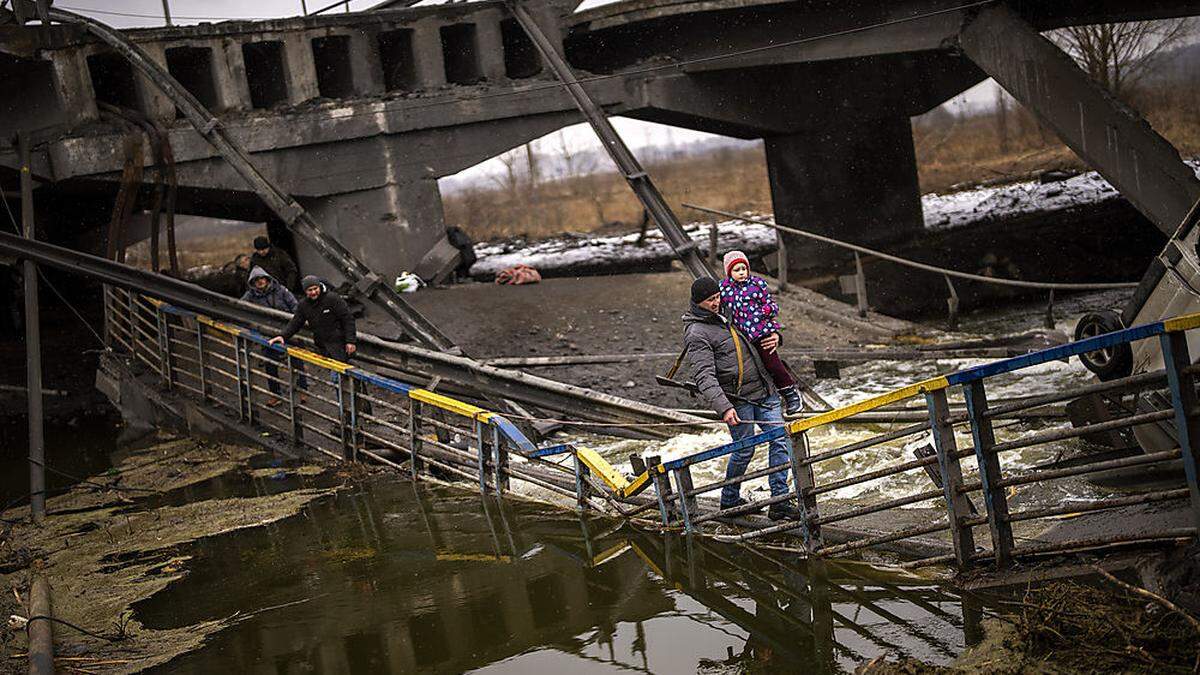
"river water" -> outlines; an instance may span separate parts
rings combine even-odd
[[[171,628],[241,614],[246,617],[213,636],[203,649],[169,661],[160,672],[388,673],[477,671],[491,673],[565,672],[596,673],[637,671],[658,673],[817,672],[847,670],[878,655],[909,656],[933,663],[947,663],[977,636],[985,606],[928,578],[849,563],[811,567],[787,554],[760,554],[719,544],[644,534],[605,518],[581,521],[568,512],[535,503],[486,499],[452,488],[402,482],[388,477],[310,506],[303,514],[271,526],[200,541],[181,553],[192,556],[189,575],[133,608],[138,619],[150,628]]]
[[[980,617],[994,611],[984,599],[961,595],[929,573],[921,576],[876,564],[840,562],[813,566],[789,554],[643,533],[601,517],[582,521],[569,511],[532,501],[483,499],[469,489],[411,483],[386,474],[308,506],[300,515],[264,527],[218,535],[186,546],[188,574],[132,608],[148,628],[174,628],[234,616],[230,626],[215,634],[200,650],[180,656],[159,669],[163,672],[380,673],[437,672],[599,672],[707,673],[848,671],[877,656],[911,657],[933,664],[947,664],[980,636]],[[874,362],[843,369],[842,379],[818,381],[817,390],[835,405],[974,364],[963,360],[923,363]],[[992,397],[1034,394],[1090,381],[1090,374],[1075,362],[1049,364],[994,384]],[[582,438],[622,465],[628,453],[652,450],[669,457],[728,442],[724,431],[679,436],[663,444]],[[1040,326],[1042,306],[1025,306],[963,318],[963,334],[1009,334]],[[920,471],[833,493],[831,501],[850,506],[930,488]],[[912,457],[901,442],[820,467],[819,480],[831,480]],[[1094,499],[1102,489],[1067,480],[1062,487],[1013,495],[1017,505]],[[1119,306],[1120,296],[1079,295],[1058,306],[1059,328],[1069,331],[1080,314],[1091,308]],[[884,427],[843,425],[812,434],[814,452],[876,434]],[[238,496],[237,481],[226,478],[192,493],[204,497]],[[1015,466],[1035,465],[1071,448],[1054,447],[1017,454]],[[919,504],[910,511],[914,523],[940,510]],[[1000,439],[1035,427],[1020,425],[999,430]],[[722,468],[715,462],[704,478],[715,478]]]

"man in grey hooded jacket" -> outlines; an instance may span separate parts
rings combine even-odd
[[[690,310],[683,315],[685,356],[700,394],[729,427],[732,440],[738,441],[754,434],[756,424],[764,433],[784,425],[780,398],[769,374],[750,342],[720,312],[720,293],[716,280],[704,276],[692,284]],[[789,464],[792,449],[789,436],[785,433],[769,442],[769,466]],[[754,454],[754,446],[733,452],[727,465],[726,480],[743,476]],[[748,504],[740,495],[740,482],[723,487],[720,504],[723,510]],[[772,520],[799,519],[799,512],[789,500],[771,504],[768,514]],[[787,470],[781,470],[767,477],[772,497],[779,497],[787,493]]]
[[[262,306],[294,314],[298,303],[293,293],[260,267],[254,267],[250,272],[248,278],[248,287],[241,300]],[[283,360],[283,355],[269,346],[263,346],[263,354],[273,361],[265,363],[264,367],[268,377],[268,387],[273,396],[266,404],[273,407],[281,402],[282,388],[278,381],[279,375],[278,367],[274,362]],[[307,383],[302,362],[297,362],[296,367],[299,372],[298,385],[299,389],[307,389]],[[300,399],[307,399],[302,393]]]

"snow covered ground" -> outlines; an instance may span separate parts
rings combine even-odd
[[[925,226],[931,230],[946,230],[984,222],[1005,220],[1026,215],[1047,214],[1084,206],[1097,206],[1108,200],[1123,199],[1097,172],[1085,172],[1075,176],[1050,182],[1030,181],[968,190],[943,195],[929,194],[922,198]],[[561,275],[572,269],[613,267],[631,268],[672,259],[672,252],[657,229],[650,228],[644,247],[636,247],[637,234],[586,237],[568,236],[534,242],[515,240],[476,244],[478,260],[471,270],[472,277],[491,278],[499,271],[517,264],[526,264],[549,276]],[[775,232],[768,227],[739,221],[718,222],[718,252],[739,249],[753,257],[775,250]],[[705,223],[690,223],[684,228],[707,257],[709,243],[709,226]],[[1200,176],[1200,158],[1187,162]]]

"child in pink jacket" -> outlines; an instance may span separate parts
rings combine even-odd
[[[763,339],[780,331],[782,327],[776,319],[779,309],[763,279],[751,275],[748,260],[744,253],[734,250],[724,255],[724,268],[727,276],[720,284],[722,309],[726,310],[735,327],[739,330],[752,342],[764,365],[771,375],[785,403],[785,414],[792,415],[802,412],[803,404],[794,379],[780,357],[776,348],[768,350],[761,345]]]

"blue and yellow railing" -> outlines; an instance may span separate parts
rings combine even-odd
[[[299,444],[339,459],[366,457],[401,468],[393,457],[407,458],[413,476],[430,467],[457,477],[477,481],[484,492],[505,493],[514,477],[571,498],[578,494],[569,468],[544,465],[538,449],[515,424],[497,412],[323,356],[297,346],[276,346],[258,331],[227,323],[138,294],[108,287],[105,301],[107,338],[159,377],[165,388],[194,395],[206,404],[226,409],[245,422],[269,428]],[[571,453],[590,461],[595,453],[571,447]],[[511,462],[510,453],[521,460],[520,467]]]
[[[726,538],[748,541],[798,532],[809,554],[832,556],[872,547],[894,547],[929,562],[954,562],[964,567],[988,560],[1005,567],[1018,557],[1087,548],[1194,537],[1200,520],[1200,490],[1197,486],[1196,438],[1200,435],[1195,375],[1185,333],[1200,326],[1200,313],[1143,325],[925,380],[759,433],[748,438],[656,464],[630,479],[593,450],[569,444],[538,448],[512,423],[497,412],[294,347],[274,347],[262,334],[128,292],[107,289],[106,312],[109,339],[161,378],[164,387],[196,395],[205,404],[226,408],[244,422],[260,425],[290,437],[291,441],[344,460],[364,456],[399,467],[395,456],[408,459],[413,478],[433,470],[479,483],[481,491],[504,494],[514,478],[574,500],[580,509],[595,507],[597,497],[626,518],[657,508],[662,525],[702,534],[706,523],[720,520],[742,529]],[[988,402],[987,385],[996,377],[1101,349],[1157,337],[1161,340],[1165,369],[995,405]],[[1006,458],[1011,451],[1108,432],[1172,424],[1180,447],[1036,471],[1013,467]],[[1090,503],[1018,509],[1022,486],[1101,473],[1182,464],[1187,486],[1133,495],[1101,497]],[[996,418],[1086,395],[1126,396],[1159,390],[1171,406],[1120,415],[1088,426],[1040,429],[998,440]],[[1051,519],[1148,504],[1167,505],[1186,515],[1186,526],[1114,533],[1100,538],[1036,540],[1030,528]],[[811,447],[808,432],[910,400],[923,398],[928,419],[826,450]],[[741,478],[694,485],[693,468],[787,435],[793,441],[788,463],[754,469]],[[818,481],[815,467],[853,453],[867,452],[924,434],[933,441],[928,452],[859,474]],[[717,489],[781,472],[794,474],[790,491],[731,509],[719,509],[707,496]],[[889,499],[859,500],[851,508],[831,498],[838,490],[915,472],[929,474],[929,488]],[[750,511],[788,501],[799,506],[801,520],[768,523],[748,517]],[[883,528],[862,526],[863,518],[890,518]],[[904,507],[917,507],[918,521],[906,522]],[[963,408],[951,410],[950,393],[961,394]],[[971,446],[959,448],[956,429],[971,439]],[[976,467],[964,467],[963,460],[974,457]],[[574,465],[554,462],[569,455]],[[982,495],[983,509],[971,500]],[[654,498],[641,494],[653,486]]]
[[[956,561],[963,567],[988,557],[1004,567],[1017,555],[1048,553],[1067,549],[1194,536],[1200,521],[1200,492],[1197,488],[1197,417],[1195,374],[1184,333],[1200,326],[1199,313],[1130,328],[921,381],[743,439],[651,466],[618,491],[623,498],[655,485],[662,522],[696,533],[706,521],[736,519],[770,504],[788,501],[799,505],[801,521],[752,526],[733,538],[743,541],[798,531],[810,553],[833,555],[888,544],[911,550],[936,551],[940,544],[947,552],[930,556],[931,560]],[[1053,361],[1154,337],[1160,338],[1166,369],[997,406],[988,405],[986,383],[992,378]],[[1007,493],[1017,486],[1108,471],[1137,469],[1181,460],[1188,487],[1099,500],[1090,504],[1010,512]],[[1148,453],[1043,472],[1008,473],[1002,459],[1005,452],[1041,444],[1068,440],[1091,434],[1173,422],[1181,449]],[[1000,413],[1010,414],[1091,394],[1144,391],[1157,388],[1168,390],[1172,408],[1134,414],[1078,428],[1053,429],[998,443],[992,421]],[[743,480],[791,470],[795,486],[790,492],[733,509],[705,508],[698,498],[735,481],[721,481],[694,487],[691,468],[785,436],[793,437],[791,462],[750,472]],[[1155,532],[1121,533],[1095,541],[1055,541],[1016,546],[1012,524],[1155,502],[1172,502],[1189,511],[1188,525]],[[918,397],[924,397],[930,420],[815,454],[805,433]],[[819,463],[922,434],[932,435],[933,453],[889,467],[819,485],[812,468]],[[928,490],[835,513],[822,513],[819,498],[837,490],[917,470],[928,471],[937,482]],[[827,542],[822,528],[913,505],[940,501],[947,520],[865,534],[839,528],[840,543]],[[966,411],[952,415],[946,395],[960,387]],[[976,457],[978,479],[965,481],[960,460]],[[991,550],[976,548],[974,528],[987,526]],[[958,449],[954,429],[969,430],[973,447]],[[986,512],[977,513],[969,496],[981,492]],[[912,540],[949,533],[950,540]]]

